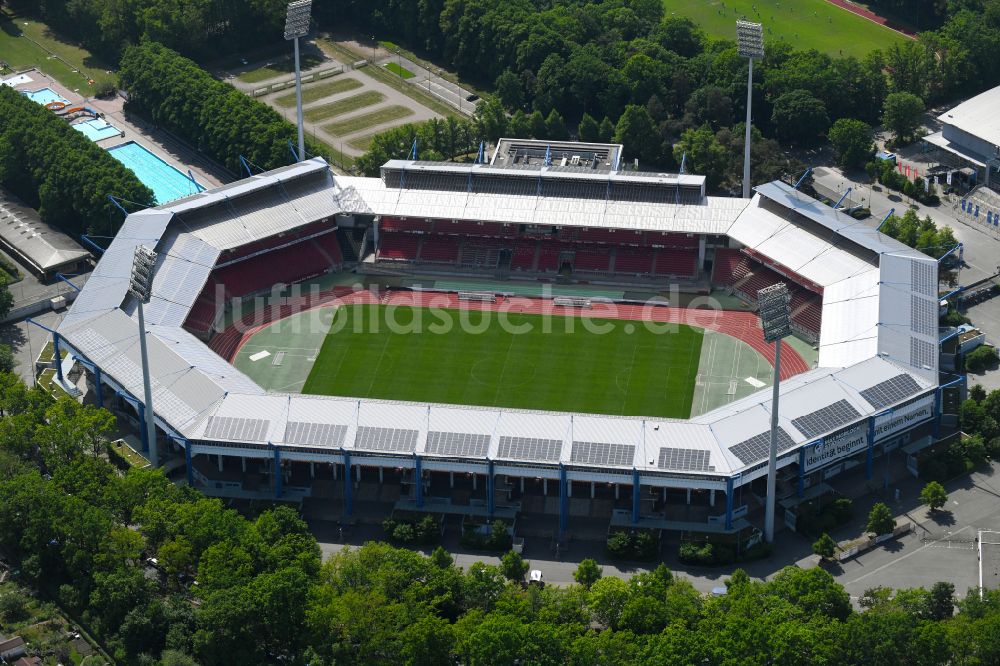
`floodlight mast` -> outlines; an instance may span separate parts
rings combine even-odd
[[[159,466],[155,424],[146,339],[143,306],[150,301],[153,272],[157,256],[156,252],[140,244],[135,249],[133,264],[130,280],[129,292],[138,302],[137,312],[138,318],[141,365],[143,378],[145,421],[149,459],[153,467]]]
[[[311,17],[311,8],[312,0],[294,0],[288,4],[284,34],[284,38],[294,42],[295,83],[297,116],[298,161],[303,161],[305,157],[301,78],[299,38],[308,35]]]
[[[765,540],[769,543],[773,543],[775,517],[776,491],[776,468],[778,429],[778,415],[781,342],[783,338],[791,334],[790,321],[790,295],[787,287],[783,282],[758,290],[758,304],[764,339],[775,344],[775,354],[767,480],[765,522]]]
[[[762,24],[750,22],[740,19],[737,23],[737,39],[739,56],[747,58],[749,62],[748,71],[747,97],[746,110],[744,159],[743,172],[743,198],[750,198],[750,155],[753,64],[754,59],[762,59],[764,55]]]

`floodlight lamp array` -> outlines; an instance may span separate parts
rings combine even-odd
[[[149,303],[153,278],[153,270],[157,256],[156,252],[144,246],[140,245],[135,248],[132,270],[130,277],[129,293],[143,304]]]
[[[776,341],[791,334],[790,319],[790,303],[791,297],[785,284],[780,283],[758,290],[758,307],[765,341],[770,342]]]
[[[288,4],[286,18],[286,23],[284,31],[284,39],[289,40],[307,36],[309,30],[311,19],[311,10],[312,0],[294,0]]]
[[[764,57],[763,34],[763,29],[762,24],[746,21],[741,19],[737,21],[737,36],[738,54],[742,57],[754,59],[760,59]]]

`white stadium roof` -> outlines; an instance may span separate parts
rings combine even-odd
[[[581,472],[622,473],[634,469],[654,477],[720,479],[753,470],[763,461],[760,437],[770,425],[770,390],[763,391],[687,421],[517,410],[350,398],[267,393],[181,327],[221,251],[340,214],[445,218],[728,235],[759,255],[821,286],[824,293],[818,367],[783,382],[779,420],[784,451],[821,438],[867,416],[879,415],[936,387],[937,262],[777,182],[761,186],[752,200],[704,197],[696,204],[625,202],[387,187],[383,179],[334,176],[322,160],[314,159],[129,216],[58,330],[75,352],[97,365],[118,389],[141,399],[136,323],[126,290],[135,245],[146,244],[160,252],[148,313],[150,361],[157,415],[165,429],[184,439],[237,449],[282,447],[292,454],[410,457],[541,467],[564,465]]]
[[[994,146],[1000,146],[1000,115],[998,111],[1000,107],[1000,85],[970,99],[947,111],[938,117],[938,121],[944,124],[951,125]]]

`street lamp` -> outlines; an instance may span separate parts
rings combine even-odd
[[[750,22],[740,19],[737,23],[737,33],[738,55],[747,58],[749,62],[747,91],[744,162],[743,175],[743,198],[750,198],[750,152],[753,64],[754,59],[762,59],[764,55],[762,24]]]
[[[312,0],[294,0],[288,4],[284,34],[285,41],[292,40],[294,45],[297,118],[298,124],[298,160],[302,162],[305,158],[301,80],[299,38],[307,36],[309,29]]]
[[[791,334],[790,321],[790,295],[785,283],[779,283],[758,291],[758,306],[765,342],[775,342],[775,355],[770,434],[765,521],[765,540],[769,543],[773,543],[776,493],[776,471],[780,366],[781,339]]]
[[[155,423],[147,349],[143,305],[149,303],[150,299],[154,268],[157,256],[156,252],[140,244],[135,249],[132,269],[130,279],[129,292],[138,302],[137,314],[138,318],[141,364],[144,391],[146,430],[149,457],[153,467],[158,467],[158,458]]]

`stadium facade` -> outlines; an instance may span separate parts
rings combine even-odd
[[[545,511],[558,514],[561,531],[566,529],[571,498],[613,490],[618,523],[670,526],[658,497],[700,495],[706,505],[698,524],[708,531],[732,532],[746,525],[747,489],[765,475],[771,399],[767,389],[688,420],[575,414],[266,392],[206,344],[213,327],[199,324],[207,292],[219,282],[243,280],[249,293],[260,287],[253,279],[280,282],[289,258],[311,256],[328,269],[350,261],[348,246],[335,236],[365,230],[360,244],[375,247],[370,268],[378,269],[384,225],[492,224],[522,238],[529,234],[687,237],[696,279],[714,257],[717,269],[728,252],[796,285],[821,308],[817,366],[781,383],[778,470],[786,493],[798,494],[840,470],[861,465],[872,478],[874,459],[906,442],[939,429],[943,387],[938,373],[937,262],[777,181],[759,186],[751,200],[705,196],[703,177],[544,166],[505,167],[407,161],[387,162],[379,178],[339,177],[318,157],[129,216],[58,329],[57,339],[86,371],[98,401],[143,419],[142,384],[134,300],[127,294],[134,247],[143,244],[159,252],[151,301],[145,311],[158,436],[186,455],[188,479],[210,494],[237,496],[252,487],[238,472],[259,471],[254,482],[276,497],[291,499],[320,493],[295,478],[324,476],[327,490],[350,516],[359,479],[387,474],[402,483],[401,499],[418,509],[448,503],[438,490],[443,480],[471,479],[473,495],[465,509],[487,516],[512,514],[526,480],[544,486]],[[524,274],[540,269],[545,243],[540,243]],[[517,247],[500,262],[516,262]],[[649,250],[653,257],[670,254],[662,248]],[[646,250],[618,249],[620,256]]]

